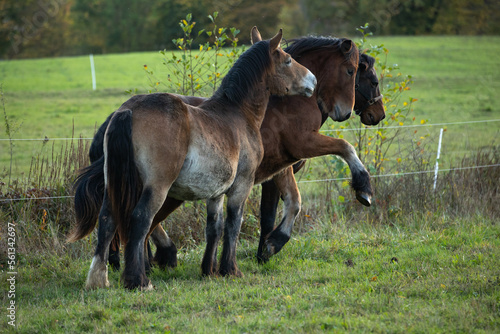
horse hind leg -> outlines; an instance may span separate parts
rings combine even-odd
[[[222,234],[223,220],[223,203],[224,197],[220,196],[215,199],[211,199],[207,201],[207,215],[206,238],[207,243],[202,263],[202,275],[215,275],[217,272],[217,247]]]
[[[144,290],[149,290],[153,288],[151,283],[146,274],[146,267],[147,251],[145,247],[146,238],[150,230],[154,216],[157,213],[165,199],[169,189],[160,189],[159,187],[145,186],[138,202],[132,213],[130,224],[130,229],[127,243],[125,249],[125,267],[122,276],[122,280],[125,287],[129,289],[134,289],[138,288]]]
[[[177,267],[177,249],[174,243],[159,223],[165,219],[183,203],[183,201],[167,197],[167,198],[159,212],[155,216],[152,227],[151,238],[157,249],[152,262],[160,267],[160,269],[165,269],[166,267],[173,268]]]
[[[111,215],[110,204],[106,194],[105,193],[102,207],[99,216],[98,239],[97,246],[87,278],[86,285],[86,289],[104,288],[109,287],[108,272],[106,263],[108,259],[110,244],[116,232],[116,226]]]
[[[301,199],[293,173],[292,166],[282,172],[276,175],[273,179],[282,195],[284,202],[284,211],[282,220],[279,226],[266,236],[261,255],[263,263],[268,261],[270,257],[279,252],[281,249],[290,239],[296,217],[300,211],[301,203]]]

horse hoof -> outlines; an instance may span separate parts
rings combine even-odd
[[[234,268],[230,270],[220,268],[217,274],[223,277],[230,276],[241,278],[245,276],[243,274],[238,268]]]
[[[269,257],[266,255],[264,255],[264,252],[259,253],[261,254],[257,254],[257,258],[258,264],[264,264],[268,262],[269,261]]]
[[[356,195],[356,199],[362,204],[367,207],[371,206],[371,197],[369,194],[362,192],[357,192]]]
[[[105,288],[109,288],[110,286],[109,281],[105,280],[107,281],[101,284],[88,282],[87,281],[85,288],[85,290],[89,291],[99,289]]]
[[[140,287],[140,290],[143,291],[150,291],[154,290],[154,287],[150,281],[147,286],[144,286]]]
[[[266,241],[263,248],[262,255],[262,259],[263,263],[265,263],[269,261],[269,258],[275,254],[275,246],[267,240]]]

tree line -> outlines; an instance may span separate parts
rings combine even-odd
[[[160,0],[152,1],[130,0],[0,0],[0,57],[5,59],[46,57],[92,53],[109,53],[169,49],[175,48],[172,40],[183,36],[178,22],[191,12],[197,29],[207,29],[211,23],[207,16],[215,11],[220,12],[218,26],[239,28],[242,32],[239,37],[241,43],[249,43],[248,33],[253,25],[257,25],[264,36],[273,36],[279,27],[283,27],[288,38],[309,34],[343,36],[353,35],[356,27],[369,22],[373,32],[378,35],[413,35],[454,34],[469,35],[498,34],[500,26],[500,2],[496,0],[385,0],[231,0]],[[200,37],[199,43],[204,43],[208,37]]]

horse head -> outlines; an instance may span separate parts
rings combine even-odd
[[[356,75],[356,83],[355,88],[356,90],[354,112],[360,116],[362,123],[366,125],[377,125],[381,120],[385,118],[385,112],[383,102],[383,97],[380,92],[377,74],[374,68],[375,59],[367,54],[361,54],[360,57],[358,71]]]
[[[271,66],[272,69],[266,79],[267,86],[271,94],[280,96],[289,95],[301,95],[309,97],[312,96],[317,82],[316,78],[308,69],[297,62],[287,53],[281,49],[282,29],[273,37],[269,41],[270,50],[273,67]],[[252,44],[260,42],[262,39],[257,27],[253,27],[251,34]]]

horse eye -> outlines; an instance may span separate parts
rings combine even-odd
[[[292,59],[290,58],[288,58],[285,62],[286,65],[291,65],[292,63]]]
[[[375,87],[378,85],[378,81],[372,81],[371,84],[374,88]]]
[[[347,72],[349,76],[353,76],[354,72],[354,70],[352,69],[348,69]]]

